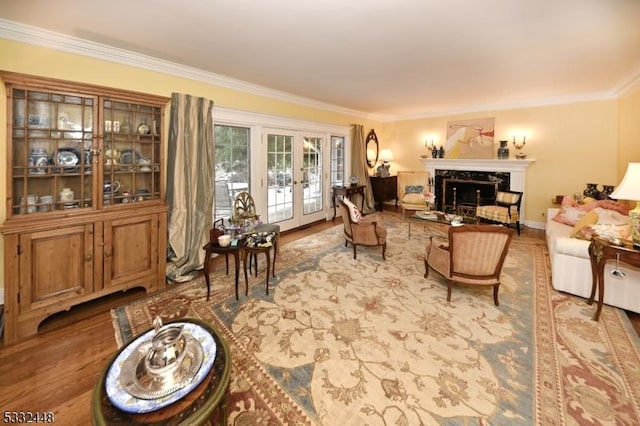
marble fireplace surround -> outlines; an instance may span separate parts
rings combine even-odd
[[[520,191],[524,193],[523,195],[521,211],[524,216],[526,201],[526,169],[536,160],[530,159],[506,159],[502,160],[496,159],[470,159],[422,158],[421,160],[430,177],[436,177],[436,171],[463,171],[493,173],[509,173],[509,189],[515,191]]]

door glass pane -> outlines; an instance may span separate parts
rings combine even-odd
[[[214,178],[215,182],[214,215],[214,220],[231,217],[232,212],[233,200],[237,194],[243,191],[250,192],[249,184],[250,180],[250,159],[249,152],[250,128],[220,125],[215,125],[215,165]]]
[[[293,176],[292,172],[293,168],[293,136],[289,135],[282,135],[268,134],[267,139],[268,195],[268,222],[272,223],[293,218],[293,195],[292,190],[293,180]]]
[[[345,164],[345,138],[341,136],[331,136],[331,175],[330,185],[331,187],[338,186],[344,186],[345,182],[344,172]],[[333,200],[330,201],[333,205]]]
[[[303,214],[309,214],[323,210],[322,175],[322,138],[311,138],[305,137],[303,144],[303,177],[302,181],[303,185]]]

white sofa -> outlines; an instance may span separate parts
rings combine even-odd
[[[569,237],[573,227],[551,220],[559,212],[559,208],[549,208],[547,212],[546,227],[546,239],[549,252],[552,272],[552,284],[554,289],[586,298],[590,296],[592,285],[592,276],[590,262],[588,253],[589,241]],[[605,270],[605,290],[604,303],[613,306],[640,313],[640,269],[627,264],[620,263],[622,270],[626,273],[625,277],[612,276],[611,272],[615,267],[615,259],[606,263]],[[596,292],[596,302],[598,296]]]

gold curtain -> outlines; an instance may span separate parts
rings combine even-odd
[[[212,113],[213,101],[184,94],[172,93],[168,148],[167,171],[167,201],[169,205],[168,228],[168,241],[169,249],[166,275],[169,280],[180,282],[187,281],[195,277],[198,269],[202,268],[205,254],[202,248],[208,241],[208,232],[212,226],[214,185],[214,142]]]
[[[366,156],[365,135],[363,125],[354,124],[352,127],[352,147],[351,166],[352,174],[358,178],[358,182],[366,185],[365,194],[364,213],[371,213],[375,211],[374,204],[373,195],[370,182],[368,166],[366,162]]]

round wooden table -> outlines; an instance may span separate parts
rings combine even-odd
[[[227,398],[230,379],[231,363],[229,348],[218,332],[202,321],[194,319],[183,319],[175,322],[187,322],[197,324],[211,334],[216,344],[216,357],[210,371],[203,381],[192,391],[179,400],[168,406],[153,412],[138,414],[127,413],[113,406],[106,393],[105,386],[107,374],[113,362],[128,345],[125,345],[113,356],[100,374],[93,392],[91,411],[92,424],[101,426],[128,425],[202,425],[209,424],[209,420],[216,415],[217,421],[212,424],[227,424]]]

